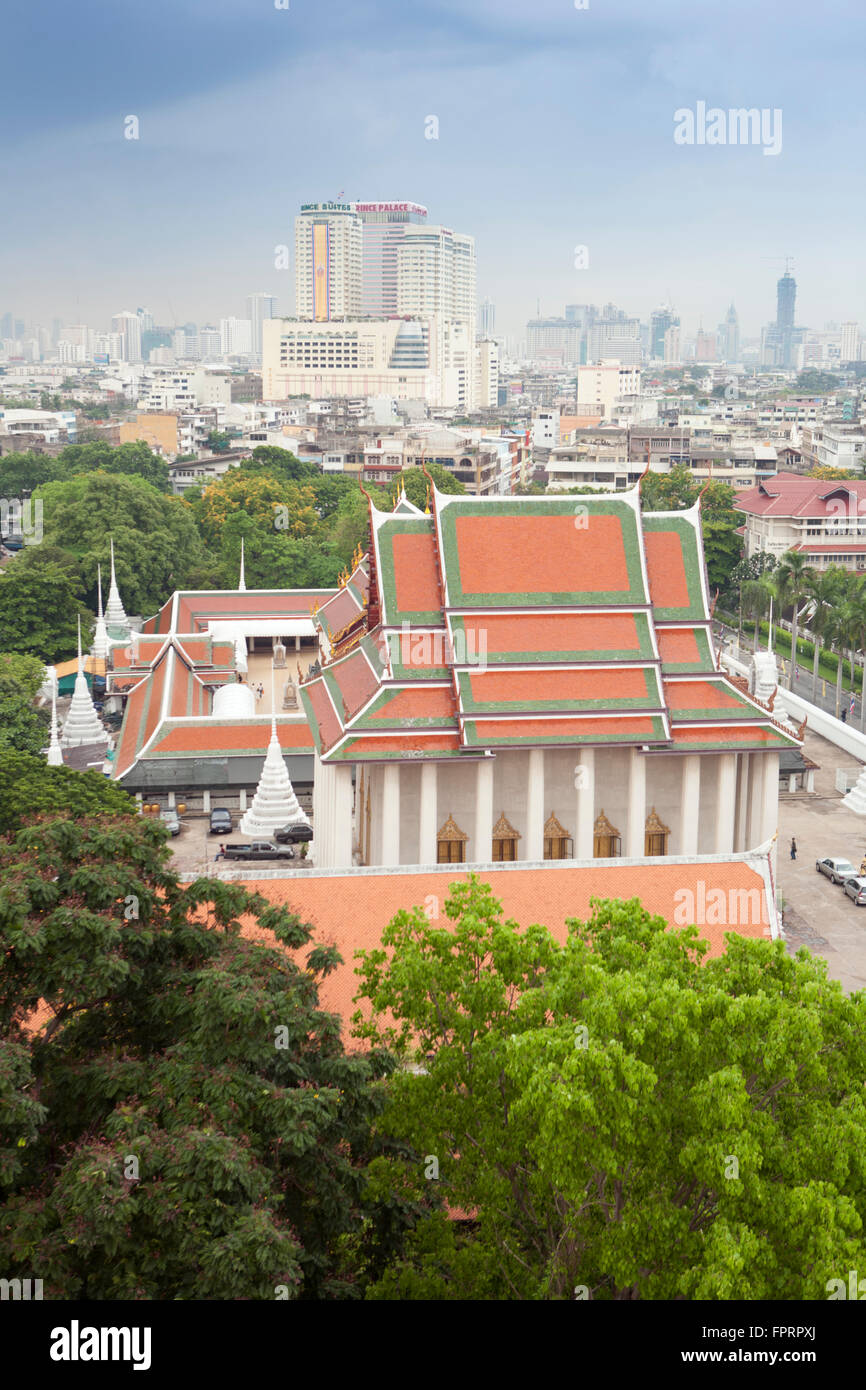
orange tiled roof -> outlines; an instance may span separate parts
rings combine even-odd
[[[723,955],[725,931],[764,940],[770,935],[764,878],[741,859],[722,863],[664,863],[628,865],[600,861],[593,865],[486,871],[482,875],[503,907],[503,917],[514,919],[524,928],[534,923],[545,924],[560,943],[566,939],[568,918],[588,919],[592,898],[639,899],[645,908],[676,926],[683,915],[683,889],[692,892],[695,903],[712,901],[708,895],[721,888],[727,904],[737,904],[737,890],[758,891],[760,908],[753,923],[701,926],[698,934],[709,942],[711,956]],[[446,925],[444,906],[452,882],[465,882],[469,874],[460,871],[408,873],[392,869],[380,873],[245,881],[244,886],[275,904],[287,905],[314,928],[314,945],[335,945],[344,961],[320,986],[322,1006],[340,1015],[346,1026],[355,1007],[351,1001],[358,989],[354,952],[379,948],[384,927],[399,910],[438,902],[441,925]],[[243,929],[246,935],[274,943],[271,933],[263,933],[246,920]],[[309,946],[297,953],[305,961]]]

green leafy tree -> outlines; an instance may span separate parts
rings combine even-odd
[[[69,573],[52,564],[41,565],[31,564],[19,565],[17,561],[0,572],[0,645],[5,651],[31,655],[47,662],[65,659],[75,648],[77,640],[77,617],[81,610],[76,594],[76,585]]]
[[[710,961],[695,927],[674,931],[635,902],[596,902],[589,922],[572,921],[564,947],[544,928],[506,921],[488,886],[473,878],[452,886],[444,923],[431,922],[422,909],[398,913],[383,935],[382,949],[360,953],[361,993],[373,1017],[356,1022],[359,1035],[394,1049],[404,1065],[391,1076],[384,1131],[401,1135],[418,1157],[392,1160],[394,1189],[418,1194],[437,1179],[440,1193],[467,1225],[433,1214],[417,1225],[406,1251],[367,1292],[373,1298],[794,1300],[826,1298],[827,1282],[865,1265],[866,1196],[862,1166],[866,1127],[866,999],[827,979],[825,963],[802,949],[793,960],[782,943],[728,935],[726,955]]]
[[[275,908],[237,886],[205,879],[183,889],[168,868],[164,829],[135,815],[109,819],[58,819],[22,827],[3,845],[0,921],[4,968],[0,986],[4,1062],[0,1070],[0,1263],[7,1278],[44,1270],[45,1298],[84,1300],[215,1300],[332,1299],[358,1297],[357,1267],[376,1280],[399,1251],[418,1205],[391,1194],[380,1204],[364,1175],[379,1146],[371,1131],[383,1103],[379,1081],[391,1065],[381,1053],[345,1054],[338,1020],[318,1007],[318,985],[338,959],[332,947],[311,947],[311,929],[285,908]],[[274,937],[274,948],[240,936],[241,917]]]
[[[795,387],[798,394],[817,395],[828,393],[836,389],[840,384],[840,380],[837,376],[815,369],[809,369],[800,373],[796,380]]]
[[[181,498],[165,495],[140,476],[95,472],[44,485],[37,495],[43,499],[45,544],[61,546],[77,555],[86,586],[85,598],[92,612],[96,607],[97,562],[101,564],[104,577],[109,573],[109,536],[114,535],[118,583],[127,613],[151,615],[176,588],[186,587],[188,574],[203,563],[206,553],[190,507]]]
[[[0,751],[19,750],[26,753],[39,754],[47,744],[49,733],[49,716],[47,711],[35,708],[33,703],[45,677],[44,666],[36,657],[0,652]]]
[[[805,555],[800,552],[788,550],[782,557],[774,575],[781,606],[792,608],[792,653],[788,675],[788,690],[793,688],[797,648],[800,607],[809,590],[809,585],[813,572]]]
[[[18,829],[28,818],[42,815],[76,820],[84,817],[130,815],[135,811],[135,802],[119,785],[94,770],[79,772],[66,767],[49,767],[42,757],[23,751],[0,747],[0,784],[4,788],[0,800],[0,836]],[[42,747],[48,742],[45,736]]]
[[[423,511],[427,502],[428,479],[420,467],[412,467],[404,471],[400,477],[408,499]],[[440,492],[452,495],[465,493],[465,486],[444,466],[428,461],[424,466]],[[393,495],[394,487],[387,490]]]

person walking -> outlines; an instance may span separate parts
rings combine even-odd
[[[797,851],[796,840],[792,837],[790,849],[790,857],[792,861],[797,859]]]
[[[847,712],[848,714],[847,708],[843,706],[841,710],[841,719],[842,723],[847,722]]]
[[[221,843],[218,851],[214,858],[214,862],[225,858],[225,845]]]
[[[863,877],[862,876],[866,875],[866,857],[865,855],[861,861],[859,872],[859,876]]]

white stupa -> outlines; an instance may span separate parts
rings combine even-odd
[[[108,742],[108,735],[97,715],[84,672],[81,639],[80,616],[78,626],[78,668],[73,695],[61,738],[61,747],[66,748]]]
[[[101,580],[101,566],[98,565],[98,612],[96,624],[93,635],[91,649],[91,654],[94,658],[106,660],[109,652],[109,639],[103,611]]]
[[[52,685],[52,708],[50,741],[47,753],[47,763],[51,766],[63,766],[63,758],[58,729],[56,694],[57,694],[56,678]]]
[[[108,629],[123,629],[128,636],[130,625],[120,597],[116,579],[113,540],[113,536],[110,540],[111,568],[109,594],[105,612],[105,624]]]
[[[242,536],[241,543],[240,568],[238,590],[240,592],[246,592],[245,573],[245,564],[244,539]]]
[[[272,723],[271,736],[259,783],[251,805],[240,821],[238,828],[242,834],[255,838],[271,839],[278,828],[290,824],[310,824],[298,802],[292,786],[276,731],[275,715],[272,711]],[[271,682],[273,711],[273,693],[274,683],[272,670]]]
[[[842,804],[859,815],[866,815],[866,765],[864,765],[856,783],[842,799]]]

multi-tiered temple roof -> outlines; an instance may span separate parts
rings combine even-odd
[[[461,758],[503,748],[620,744],[657,752],[697,753],[777,749],[798,745],[764,708],[735,687],[719,670],[714,654],[698,505],[686,511],[641,514],[638,488],[616,494],[562,497],[480,498],[440,494],[433,488],[429,515],[405,503],[392,514],[371,510],[371,550],[341,593],[317,615],[328,639],[329,660],[300,690],[322,758],[330,762]],[[344,599],[345,613],[328,614],[333,603]]]

